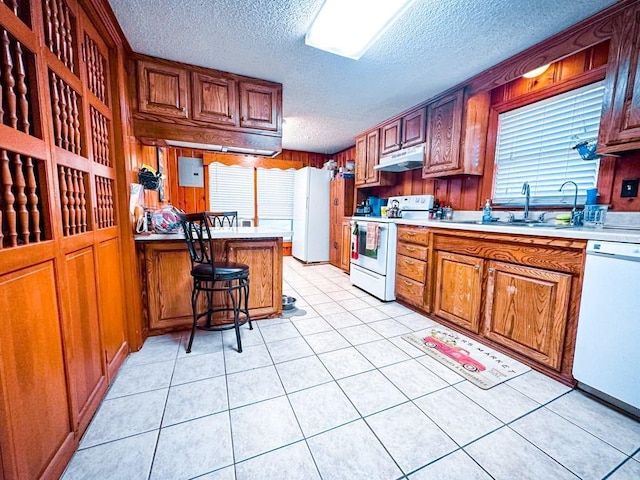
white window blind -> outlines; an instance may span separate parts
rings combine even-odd
[[[582,203],[586,197],[586,189],[596,187],[599,160],[584,161],[573,148],[579,141],[597,139],[604,89],[601,81],[584,87],[531,104],[499,115],[498,135],[495,158],[497,171],[495,176],[493,200],[495,204],[510,205],[520,205],[524,203],[524,197],[521,193],[523,182],[529,182],[531,190],[531,205],[557,205],[573,202],[573,189],[566,189],[564,195],[558,191],[564,181],[571,180],[577,183],[579,190],[578,200]]]
[[[291,169],[283,170],[275,168],[269,169],[261,167],[257,169],[257,189],[258,219],[259,225],[287,229],[292,230],[293,210],[293,201],[294,179],[295,169]]]
[[[270,169],[264,168],[257,168],[258,218],[293,219],[293,199],[294,177],[295,169],[291,169],[283,170],[275,168]]]
[[[209,187],[210,211],[237,211],[239,219],[254,219],[254,169],[251,167],[233,166],[229,166],[216,162],[209,165]]]

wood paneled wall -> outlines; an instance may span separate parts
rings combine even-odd
[[[551,64],[543,74],[533,79],[519,78],[491,90],[493,108],[508,106],[515,108],[604,78],[610,41],[606,40]],[[481,208],[486,198],[491,198],[493,181],[495,137],[493,138],[493,148],[488,148],[483,176],[457,176],[423,180],[419,169],[396,174],[396,182],[394,186],[366,188],[359,189],[356,193],[358,203],[370,195],[384,197],[401,195],[432,194],[445,205],[450,205],[457,210],[475,210]],[[602,157],[598,185],[600,193],[599,202],[611,204],[611,211],[640,211],[640,198],[620,198],[622,179],[640,177],[640,152],[631,152],[618,157]],[[355,158],[355,147],[336,154],[333,158]],[[495,124],[492,131],[495,136]]]
[[[332,156],[318,153],[292,150],[283,150],[280,154],[273,158],[226,154],[217,154],[203,150],[167,147],[162,149],[160,160],[166,176],[165,187],[165,202],[170,204],[187,212],[195,212],[207,210],[208,175],[205,162],[204,188],[178,186],[178,157],[190,157],[203,159],[207,157],[217,156],[227,164],[252,164],[256,162],[276,165],[280,168],[301,168],[308,166],[319,168]],[[158,161],[156,147],[145,146],[137,143],[138,159],[138,167],[145,163],[157,168]],[[152,208],[158,207],[161,203],[158,197],[158,192],[145,190],[145,206]],[[286,165],[290,163],[290,167]]]

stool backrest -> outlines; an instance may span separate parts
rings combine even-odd
[[[205,263],[212,264],[214,256],[213,244],[207,212],[189,214],[179,214],[180,220],[191,259],[192,265]]]
[[[229,227],[238,226],[238,218],[237,211],[231,211],[227,212],[203,212],[208,217],[210,224],[213,228],[219,227],[223,227],[227,226]]]

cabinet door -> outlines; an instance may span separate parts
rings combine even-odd
[[[379,130],[375,130],[375,131],[368,133],[366,137],[366,183],[376,183],[379,181],[380,173],[373,167],[378,164],[379,158]]]
[[[226,248],[228,261],[243,263],[249,266],[249,277],[250,285],[249,306],[251,317],[266,316],[272,316],[280,314],[282,310],[282,239],[266,239],[259,240],[226,241]]]
[[[605,94],[599,140],[600,146],[609,148],[598,148],[604,152],[614,152],[640,148],[640,4],[628,9],[618,17],[614,23],[615,33],[611,40]]]
[[[138,107],[141,112],[180,118],[187,118],[188,114],[187,71],[183,69],[147,61],[139,60],[138,65]]]
[[[425,142],[426,138],[426,127],[425,122],[426,110],[424,107],[416,111],[408,114],[402,119],[402,147],[405,148]]]
[[[351,243],[351,226],[349,222],[343,222],[341,232],[341,238],[340,253],[341,263],[340,268],[347,272],[351,271],[350,270],[350,265]]]
[[[463,109],[463,89],[456,94],[448,96],[428,106],[427,111],[427,148],[425,164],[423,168],[423,174],[428,174],[448,172],[454,172],[460,168],[460,157],[459,153],[461,140],[461,129]]]
[[[122,260],[118,239],[109,239],[100,243],[98,247],[98,270],[99,278],[109,280],[99,282],[100,310],[103,335],[104,350],[108,369],[109,379],[113,379],[119,366],[124,360],[128,352],[127,348],[125,322],[124,283],[121,270]]]
[[[67,396],[68,378],[65,369],[56,277],[56,263],[53,259],[0,276],[0,310],[2,317],[0,324],[0,384],[2,388],[2,401],[0,405],[0,453],[4,470],[0,472],[0,477],[8,479],[33,479],[40,478],[52,459],[65,444],[70,446],[74,435],[70,417],[70,404]]]
[[[366,180],[367,170],[367,145],[366,136],[363,136],[356,138],[356,150],[355,173],[355,185],[361,185],[365,184]]]
[[[279,130],[281,110],[277,107],[280,105],[281,86],[270,85],[248,82],[240,82],[240,125],[241,127],[275,131]]]
[[[340,246],[342,231],[342,225],[340,224],[330,223],[330,231],[329,240],[330,244],[329,255],[329,260],[330,264],[335,266],[339,268],[341,267],[341,257]]]
[[[483,326],[483,333],[487,338],[504,345],[556,370],[560,370],[564,344],[570,297],[571,275],[534,268],[493,261],[489,261],[485,314]]]
[[[484,260],[470,256],[455,254],[436,250],[436,269],[434,313],[475,333],[479,333],[480,306],[482,279],[482,275]]]
[[[401,118],[385,125],[381,129],[381,141],[380,154],[385,155],[400,150],[402,137],[401,136],[401,127],[402,123]]]
[[[193,283],[190,273],[191,269],[191,263],[186,245],[182,243],[164,243],[147,245],[145,253],[147,304],[148,321],[150,330],[156,330],[180,327],[188,327],[192,325],[192,318],[191,295]],[[201,295],[201,300],[206,296]]]
[[[198,72],[192,72],[192,97],[193,103],[192,110],[194,119],[219,124],[237,126],[239,122],[237,95],[237,82],[232,79],[220,76],[216,77]]]

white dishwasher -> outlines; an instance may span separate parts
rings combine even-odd
[[[637,415],[640,410],[640,244],[596,241],[589,241],[587,245],[585,267],[574,360],[573,375],[583,389]]]

